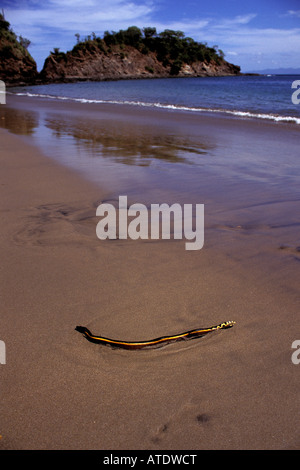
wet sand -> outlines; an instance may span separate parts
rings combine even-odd
[[[299,196],[294,172],[287,172],[273,185],[258,179],[240,179],[226,167],[222,181],[214,171],[206,172],[198,202],[206,204],[205,243],[203,250],[189,252],[184,249],[185,240],[155,241],[112,240],[100,241],[96,236],[96,208],[100,202],[116,196],[115,186],[92,180],[78,168],[58,164],[30,142],[23,114],[20,119],[26,129],[0,130],[1,187],[1,310],[0,339],[6,343],[7,363],[1,366],[1,449],[8,449],[280,449],[299,448],[300,440],[298,412],[299,389],[298,366],[291,362],[292,342],[299,338]],[[236,320],[234,328],[217,332],[197,340],[172,344],[160,349],[140,351],[123,351],[89,343],[75,329],[76,325],[85,325],[95,334],[126,340],[144,340],[195,328],[206,327],[228,320]],[[288,156],[288,142],[298,139],[299,131],[289,127],[221,119],[214,122],[221,134],[241,139],[241,153],[249,151],[242,143],[258,137],[266,143],[266,153],[274,150],[270,147],[271,137],[284,138]],[[172,114],[166,119],[184,128],[200,125],[212,133],[212,118],[206,117],[196,123],[196,118]],[[48,103],[65,117],[85,108]],[[100,110],[114,123],[124,119],[109,108]],[[153,112],[155,121],[163,125],[166,114]],[[27,102],[20,100],[13,104],[22,112]],[[132,119],[140,121],[142,117],[137,110],[132,110]],[[168,186],[160,195],[173,194],[174,188]],[[226,154],[226,144],[223,148],[218,141],[218,152]],[[34,104],[36,114],[46,104]],[[190,195],[181,191],[182,200],[188,201]],[[152,114],[143,113],[146,126]],[[192,187],[191,198],[197,197],[196,187]],[[145,199],[154,195],[149,186],[149,191]]]

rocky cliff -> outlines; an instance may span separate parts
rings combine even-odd
[[[18,39],[14,32],[10,29],[10,24],[5,20],[4,16],[0,13],[0,80],[4,81],[7,86],[26,84],[33,84],[38,76],[36,63],[27,50],[27,48],[30,42],[26,39],[21,37]]]
[[[172,64],[164,64],[158,60],[157,56],[153,51],[146,55],[131,46],[127,46],[121,50],[118,46],[113,46],[108,55],[101,51],[84,52],[80,51],[77,56],[73,56],[69,51],[66,55],[56,54],[51,54],[46,60],[40,76],[41,80],[45,82],[68,82],[84,80],[92,80],[96,81],[105,80],[131,79],[146,78],[161,78],[173,76],[181,77],[194,76],[192,77],[211,76],[219,76],[236,75],[240,73],[240,68],[225,61],[219,64],[214,60],[201,62],[197,61],[190,64],[183,63],[177,73],[172,72]]]
[[[185,38],[182,32],[167,30],[157,36],[155,28],[144,28],[144,33],[136,27],[131,27],[127,30],[111,34],[106,32],[103,39],[94,37],[78,43],[72,50],[65,53],[54,50],[45,61],[40,77],[45,82],[58,82],[63,81],[67,82],[83,80],[111,80],[124,79],[178,77],[223,76],[240,74],[240,67],[224,61],[224,54],[215,48],[210,48],[189,38]],[[149,30],[153,31],[151,36]]]

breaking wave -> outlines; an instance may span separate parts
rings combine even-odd
[[[237,110],[216,108],[193,107],[171,104],[166,104],[158,102],[149,102],[125,100],[106,100],[96,99],[78,98],[45,94],[41,94],[26,92],[7,92],[7,94],[11,94],[19,96],[24,96],[41,98],[55,100],[62,100],[82,103],[101,104],[109,104],[126,105],[151,108],[157,108],[188,112],[211,113],[219,113],[246,118],[267,120],[277,122],[288,122],[298,124],[300,124],[300,118],[293,116],[288,116],[276,114]]]

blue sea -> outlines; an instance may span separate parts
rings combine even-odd
[[[292,122],[300,124],[300,104],[292,104],[292,94],[298,91],[292,88],[292,84],[300,77],[289,75],[276,75],[248,76],[232,77],[213,77],[129,80],[54,84],[12,88],[9,92],[24,95],[49,99],[74,101],[86,103],[115,103],[143,107],[172,109],[196,113],[224,113],[245,118],[255,118],[274,121]]]

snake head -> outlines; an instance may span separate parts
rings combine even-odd
[[[75,330],[85,335],[86,337],[89,333],[91,337],[91,333],[86,327],[80,326],[76,326]]]

